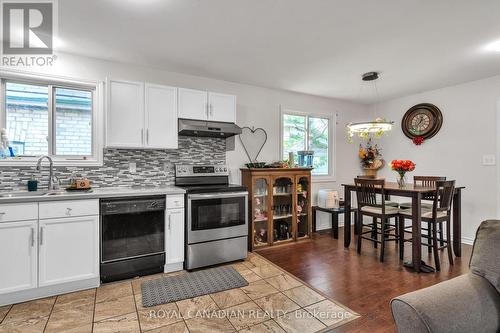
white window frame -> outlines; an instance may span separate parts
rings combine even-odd
[[[328,175],[312,175],[312,182],[332,182],[336,181],[336,142],[335,138],[336,126],[336,113],[321,113],[300,111],[280,106],[280,147],[279,151],[280,155],[279,159],[283,159],[284,145],[283,139],[284,129],[284,115],[293,115],[309,117],[326,118],[329,120],[328,158],[329,162],[328,168],[329,170]],[[307,132],[307,137],[310,135]]]
[[[104,98],[104,82],[79,80],[68,78],[20,71],[0,70],[0,76],[2,87],[0,98],[0,128],[6,128],[6,106],[4,98],[5,94],[5,81],[10,81],[29,84],[34,84],[47,85],[49,88],[49,123],[52,123],[53,111],[53,103],[50,90],[52,87],[74,89],[92,90],[93,105],[92,114],[92,155],[86,158],[75,156],[59,156],[55,155],[51,156],[56,166],[103,166],[103,139],[104,135],[103,128]],[[0,159],[0,166],[33,166],[37,161],[39,156],[23,156],[12,158]],[[49,135],[54,136],[52,125],[49,124]],[[51,145],[56,145],[53,141]]]

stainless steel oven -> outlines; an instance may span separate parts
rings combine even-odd
[[[228,177],[227,166],[187,166],[176,166],[176,185],[185,187],[186,193],[186,269],[193,269],[246,258],[247,254],[248,230],[248,192],[244,186],[228,184]]]

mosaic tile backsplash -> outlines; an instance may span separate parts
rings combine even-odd
[[[174,164],[226,164],[226,139],[214,138],[179,136],[179,149],[173,150],[104,149],[104,156],[103,166],[97,167],[55,167],[55,174],[65,186],[74,172],[79,176],[84,176],[90,179],[93,187],[128,186],[137,185],[156,186],[173,184],[175,179]],[[44,160],[41,172],[36,171],[35,164],[31,167],[0,167],[0,191],[27,190],[27,182],[33,175],[39,182],[39,188],[46,188],[48,179],[48,162]],[[129,162],[136,162],[136,173],[129,173]]]

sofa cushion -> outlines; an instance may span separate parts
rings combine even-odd
[[[488,220],[481,223],[476,233],[476,237],[474,243],[473,250],[470,262],[470,268],[471,272],[485,278],[500,292],[500,220]]]
[[[438,333],[467,333],[471,332],[494,333],[500,331],[500,296],[493,286],[484,278],[473,274],[466,274],[456,278],[413,292],[399,296],[391,301],[392,313],[399,333],[424,333],[429,332]]]

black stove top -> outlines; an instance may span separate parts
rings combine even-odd
[[[247,187],[241,185],[233,184],[213,184],[209,185],[187,185],[177,186],[185,189],[188,194],[203,193],[229,192],[240,192],[247,191]]]

